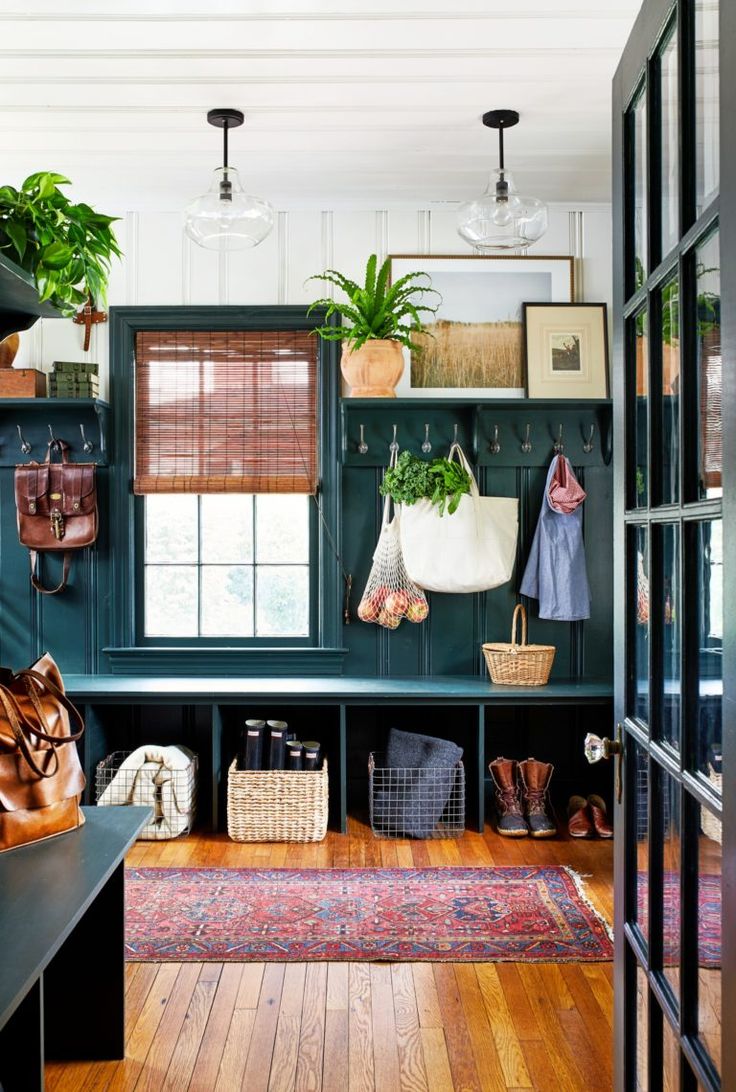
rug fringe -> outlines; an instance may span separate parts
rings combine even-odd
[[[586,891],[586,886],[584,880],[584,875],[578,872],[570,866],[565,865],[561,866],[572,880],[576,888],[579,897],[602,924],[607,934],[610,941],[614,943],[614,935],[612,927],[597,907],[593,904]],[[586,878],[591,878],[593,874],[585,874]]]

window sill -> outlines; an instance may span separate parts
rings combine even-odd
[[[102,650],[107,657],[112,675],[188,676],[205,675],[213,676],[224,675],[268,677],[289,674],[300,676],[340,676],[343,672],[343,662],[348,650],[343,648],[285,647],[266,648],[131,646],[127,647],[108,647]]]

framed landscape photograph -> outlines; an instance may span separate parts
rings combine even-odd
[[[417,350],[404,350],[405,370],[395,390],[398,396],[431,397],[525,397],[525,388],[522,308],[523,302],[568,303],[574,299],[573,258],[566,256],[543,257],[391,255],[392,283],[408,273],[420,271],[428,273],[442,300],[437,312],[426,324],[426,333],[417,339]]]
[[[609,397],[608,368],[607,308],[605,303],[570,304],[566,305],[532,302],[525,302],[523,308],[527,383],[527,393],[529,398],[557,398],[599,399]]]

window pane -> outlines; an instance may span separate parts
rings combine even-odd
[[[698,616],[696,649],[698,682],[697,703],[697,737],[695,741],[696,764],[699,775],[713,784],[720,785],[720,780],[714,783],[714,773],[720,774],[722,755],[722,649],[724,620],[723,611],[723,529],[721,520],[698,523],[695,534]]]
[[[307,636],[309,631],[309,569],[305,566],[264,566],[256,569],[256,636]]]
[[[256,560],[258,564],[288,563],[303,564],[309,560],[309,497],[304,495],[259,495],[256,499]]]
[[[202,562],[240,564],[253,562],[253,496],[243,494],[212,494],[201,496],[201,536]]]
[[[679,239],[679,221],[678,102],[678,36],[674,29],[666,41],[660,53],[661,136],[661,253],[665,256]]]
[[[632,529],[633,536],[632,567],[629,577],[629,582],[633,592],[630,598],[630,609],[634,611],[632,626],[633,634],[632,646],[629,654],[632,658],[629,673],[633,686],[630,704],[634,716],[647,726],[649,722],[649,662],[650,594],[650,570],[648,537],[646,527],[638,526]]]
[[[635,377],[633,410],[631,414],[629,443],[633,451],[634,481],[629,487],[629,507],[646,508],[648,504],[648,410],[649,388],[648,333],[648,319],[646,311],[642,311],[633,318],[634,327]]]
[[[698,215],[719,190],[719,0],[695,0],[695,84],[696,120],[696,198]]]
[[[193,495],[152,494],[145,497],[145,554],[146,562],[172,563],[176,562],[197,563],[197,497]]]
[[[197,636],[198,629],[197,606],[198,602],[197,573],[196,566],[171,565],[167,566],[147,565],[145,569],[145,636],[171,636],[178,637]]]
[[[679,417],[680,371],[679,302],[679,280],[674,278],[663,287],[661,297],[661,337],[662,369],[661,438],[662,450],[661,471],[662,475],[660,504],[674,504],[679,502]]]
[[[648,265],[647,230],[648,226],[647,186],[646,175],[647,167],[646,154],[647,132],[647,116],[645,90],[643,89],[633,107],[633,119],[634,135],[633,139],[634,155],[633,171],[634,179],[634,222],[633,226],[634,248],[634,289],[638,288],[645,282]]]
[[[701,833],[699,838],[698,907],[699,927],[698,950],[698,1034],[720,1072],[721,1040],[721,855],[722,830],[720,821],[705,809],[701,809]]]
[[[663,809],[663,957],[664,973],[672,989],[675,998],[679,1000],[680,982],[680,958],[681,928],[680,899],[681,895],[680,850],[681,833],[680,810],[680,789],[678,783],[667,774],[662,773],[663,785],[661,796]]]
[[[697,383],[698,411],[698,470],[699,498],[721,497],[722,493],[722,369],[720,315],[720,266],[719,235],[716,230],[696,250],[697,330],[697,359],[698,379]]]
[[[662,637],[662,674],[664,690],[662,705],[662,716],[661,737],[679,750],[680,740],[681,681],[680,662],[680,554],[679,529],[677,525],[668,524],[661,527],[662,543],[663,587],[664,601],[661,607]]]
[[[636,840],[636,902],[634,910],[634,917],[644,938],[648,940],[649,932],[648,920],[649,904],[649,818],[648,814],[649,796],[648,757],[645,750],[634,744],[635,776],[635,797],[634,816]]]
[[[203,566],[201,571],[202,621],[202,636],[234,636],[245,637],[253,635],[253,568],[249,566]]]

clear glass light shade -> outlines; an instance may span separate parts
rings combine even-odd
[[[536,198],[518,195],[511,173],[497,169],[492,173],[488,188],[483,195],[460,206],[458,210],[458,233],[471,245],[481,250],[496,251],[523,249],[540,239],[548,227],[548,216],[546,204]]]
[[[270,203],[255,196],[244,193],[237,168],[217,168],[213,173],[213,181],[209,192],[195,199],[187,208],[185,215],[185,233],[196,243],[205,248],[218,251],[235,251],[257,246],[272,231],[275,215],[274,210]]]

